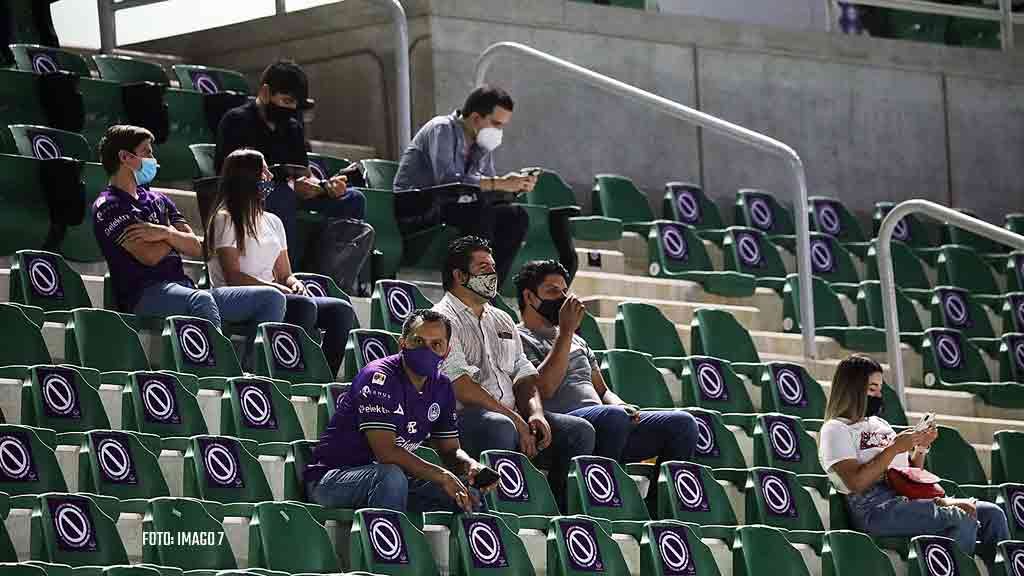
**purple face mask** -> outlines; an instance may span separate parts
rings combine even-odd
[[[401,351],[403,360],[408,368],[418,375],[429,378],[435,375],[440,364],[445,358],[436,354],[427,345],[412,349],[406,348]]]

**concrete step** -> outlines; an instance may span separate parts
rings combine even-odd
[[[716,305],[665,300],[643,300],[644,303],[656,306],[666,318],[677,324],[688,324],[692,321],[695,311],[702,308],[713,308],[729,311],[742,325],[758,330],[761,317],[760,311],[753,306]],[[624,297],[597,295],[584,298],[583,301],[590,313],[597,317],[612,318],[616,317],[618,305],[625,302],[638,300]]]
[[[971,416],[964,416],[936,413],[936,423],[957,429],[965,440],[971,444],[990,445],[993,441],[993,433],[1004,430],[1024,431],[1024,422],[1019,419],[1008,419],[982,418]],[[915,423],[925,414],[917,412],[907,412],[909,423]]]
[[[621,252],[613,250],[593,249],[588,249],[576,248],[576,253],[578,260],[578,271],[597,272],[602,272],[618,274],[626,274],[624,255]]]
[[[608,242],[598,242],[578,241],[574,242],[578,248],[589,249],[611,249],[620,251],[624,254],[626,261],[626,267],[630,274],[646,275],[649,266],[648,241],[647,237],[634,232],[624,232],[620,240]],[[703,242],[714,270],[723,270],[724,259],[721,249],[716,245],[708,241]]]

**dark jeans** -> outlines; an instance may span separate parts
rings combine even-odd
[[[500,286],[507,277],[516,255],[520,249],[528,227],[528,217],[525,211],[520,207],[502,203],[473,202],[462,204],[447,204],[442,207],[442,221],[458,229],[461,234],[479,236],[491,241]]]
[[[287,183],[279,183],[267,198],[265,204],[265,209],[278,216],[284,225],[288,242],[290,260],[294,263],[300,263],[304,249],[295,229],[296,225],[296,212],[298,208],[316,211],[330,218],[349,218],[361,220],[365,219],[366,201],[365,197],[361,191],[355,188],[348,189],[346,195],[338,199],[331,199],[320,197],[309,200],[301,200]]]
[[[287,303],[285,317],[285,322],[303,327],[315,341],[318,327],[324,331],[322,349],[332,373],[336,378],[341,365],[349,332],[353,325],[354,311],[350,303],[338,298],[301,296],[289,293],[286,297]]]
[[[343,470],[335,469],[328,471],[318,482],[307,485],[307,494],[312,502],[331,508],[382,508],[412,514],[435,511],[460,512],[458,505],[436,484],[407,476],[402,468],[393,464],[371,464]],[[467,488],[479,498],[480,493],[466,484]],[[486,509],[481,497],[479,511]]]
[[[571,459],[576,456],[593,454],[594,444],[594,429],[585,419],[563,414],[545,412],[545,416],[552,430],[552,443],[536,456],[535,465],[548,470],[548,481],[555,499],[561,511],[566,514],[566,484]],[[462,411],[460,440],[463,448],[472,458],[478,458],[480,453],[487,450],[520,451],[519,435],[512,420],[505,415],[484,410],[467,408]]]
[[[697,436],[697,426],[694,417],[685,411],[641,411],[639,422],[634,422],[622,407],[609,405],[595,405],[574,410],[568,414],[585,419],[591,423],[596,433],[595,455],[614,459],[624,464],[641,461],[656,457],[660,462],[692,460]]]

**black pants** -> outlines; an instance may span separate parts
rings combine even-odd
[[[560,263],[565,267],[569,274],[569,282],[570,286],[578,267],[578,260],[571,234],[568,215],[553,210],[549,212],[549,228],[551,237],[559,256]]]
[[[349,303],[339,298],[321,297],[313,297],[290,294],[286,296],[286,307],[285,322],[303,327],[312,339],[316,340],[316,328],[324,330],[322,349],[334,378],[336,378],[343,359],[348,334],[353,325],[354,311]]]

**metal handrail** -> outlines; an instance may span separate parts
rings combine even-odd
[[[986,222],[945,206],[928,201],[918,199],[903,202],[892,208],[881,222],[877,237],[877,264],[879,268],[879,275],[886,334],[886,344],[891,375],[895,390],[906,407],[905,378],[902,361],[894,273],[891,252],[891,240],[898,223],[908,214],[921,213],[943,222],[954,225],[997,242],[1024,251],[1024,236],[1012,232],[1006,229]]]
[[[1012,10],[1012,0],[997,0],[998,6],[994,8],[987,8],[946,4],[925,0],[843,0],[843,4],[849,4],[902,10],[933,15],[941,15],[1000,23],[1002,48],[1005,52],[1012,49],[1014,45],[1014,23],[1024,23],[1024,14],[1014,14]],[[836,10],[839,0],[825,0],[826,8],[826,31],[832,31],[836,24]]]
[[[796,184],[796,225],[800,304],[800,313],[804,354],[808,358],[816,358],[814,314],[809,242],[808,196],[805,171],[799,155],[789,146],[769,137],[686,106],[525,45],[512,42],[501,42],[490,45],[479,57],[476,68],[476,81],[478,85],[484,82],[487,71],[497,56],[504,54],[514,54],[531,57],[580,79],[597,88],[649,106],[661,112],[779,156],[788,161]]]
[[[411,139],[411,111],[408,22],[406,14],[400,0],[376,0],[387,5],[392,17],[396,75],[395,96],[397,121],[396,122],[396,136],[397,154],[401,155]],[[97,0],[101,43],[101,52],[110,53],[116,48],[116,11],[159,3],[167,0]],[[286,0],[275,0],[275,10],[277,15],[284,14],[286,10]]]

